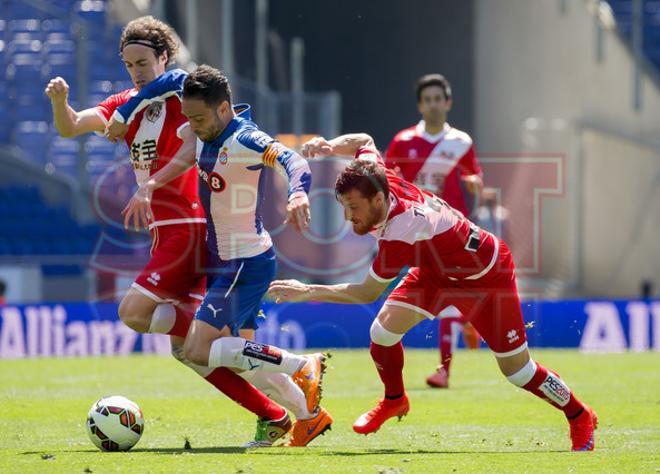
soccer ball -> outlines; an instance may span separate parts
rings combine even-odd
[[[100,449],[104,451],[126,451],[133,447],[140,439],[144,429],[144,420],[142,412],[136,403],[121,396],[112,396],[102,398],[93,404],[88,414],[86,426],[88,434],[92,442]]]

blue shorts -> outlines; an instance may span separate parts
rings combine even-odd
[[[222,261],[208,270],[207,277],[207,293],[195,316],[199,320],[203,321],[219,329],[228,326],[235,337],[240,329],[257,329],[258,325],[257,318],[261,308],[262,300],[276,274],[276,256],[274,250],[271,248],[258,256]]]

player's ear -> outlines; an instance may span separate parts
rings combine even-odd
[[[453,103],[452,98],[448,98],[446,102],[447,104],[447,111],[450,111],[452,107]]]

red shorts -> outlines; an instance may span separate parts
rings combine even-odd
[[[204,270],[204,260],[206,253],[206,225],[197,223],[158,226],[151,229],[152,240],[151,259],[131,286],[158,303],[189,303],[201,301],[204,297],[206,282]]]
[[[424,274],[419,268],[412,268],[388,297],[385,304],[405,307],[422,314],[429,318],[434,318],[446,307],[452,305],[458,309],[467,321],[471,322],[497,357],[505,357],[522,352],[527,346],[527,342],[523,317],[515,279],[515,267],[509,248],[499,240],[499,255],[494,267],[484,276],[476,280],[450,280],[445,277]]]

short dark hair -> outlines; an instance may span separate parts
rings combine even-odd
[[[120,54],[126,45],[132,42],[151,47],[154,51],[157,58],[164,52],[168,53],[168,65],[173,62],[178,50],[178,45],[176,36],[173,29],[162,21],[158,20],[151,16],[143,16],[129,22],[122,31],[120,39]]]
[[[417,102],[420,102],[421,98],[422,91],[427,87],[436,86],[442,89],[446,99],[448,100],[452,98],[451,86],[448,80],[442,75],[437,73],[435,74],[428,74],[421,77],[417,80],[415,88],[416,92]]]
[[[207,105],[216,106],[227,100],[231,105],[231,89],[226,75],[221,71],[207,65],[201,65],[191,72],[183,83],[183,98],[202,99]]]
[[[379,192],[383,192],[385,199],[389,200],[389,187],[384,167],[375,162],[361,159],[356,159],[347,166],[338,177],[335,184],[335,195],[338,197],[356,188],[366,198],[371,199]]]

